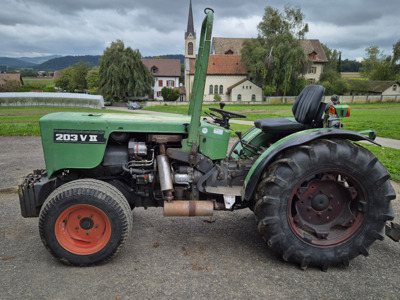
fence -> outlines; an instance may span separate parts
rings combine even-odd
[[[26,93],[0,93],[0,107],[7,107],[30,106],[43,106],[66,107],[91,108],[97,108],[99,109],[104,108],[104,101],[103,96],[99,95],[92,95],[72,93],[42,93],[28,92]]]
[[[352,96],[339,96],[339,99],[342,104],[363,103],[375,103],[396,102],[400,102],[400,95],[354,95]],[[237,101],[223,102],[229,104],[241,104],[245,105],[264,104],[292,104],[295,102],[296,96],[281,96],[277,97],[266,97],[265,101],[261,102],[243,101]],[[159,105],[183,105],[188,104],[188,102],[174,101],[170,102],[158,101],[146,101],[146,107],[154,106]],[[324,96],[324,102],[329,104],[331,96]],[[217,102],[204,101],[203,104],[205,105],[216,104]]]

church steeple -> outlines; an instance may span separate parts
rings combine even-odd
[[[187,38],[189,34],[192,34],[193,37],[196,38],[196,34],[194,30],[193,16],[192,11],[192,4],[191,0],[190,1],[189,12],[188,19],[187,30],[185,34],[185,39]]]
[[[194,26],[192,8],[192,4],[191,0],[190,1],[189,11],[188,18],[187,30],[185,33],[185,57],[188,58],[196,58],[196,52],[195,54],[196,48],[196,34],[194,30]]]

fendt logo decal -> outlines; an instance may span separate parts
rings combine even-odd
[[[72,130],[59,130],[55,129],[54,132],[54,143],[70,143],[93,144],[103,144],[107,141],[104,136],[104,131]]]

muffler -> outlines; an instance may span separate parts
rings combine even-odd
[[[164,216],[212,216],[214,209],[214,203],[210,201],[198,201],[192,200],[186,201],[177,200],[169,202],[164,201]]]

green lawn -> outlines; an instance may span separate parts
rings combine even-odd
[[[25,85],[40,86],[46,87],[47,86],[54,86],[54,83],[53,78],[41,78],[29,77],[25,77],[24,76],[23,81]]]

